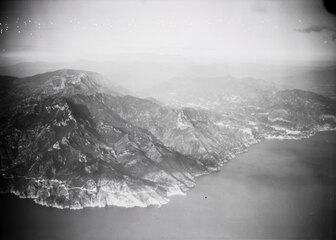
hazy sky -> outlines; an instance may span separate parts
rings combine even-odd
[[[290,0],[286,1],[274,0],[200,0],[196,1],[188,0],[175,1],[161,0],[135,0],[123,1],[119,0],[105,1],[83,0],[25,1],[5,1],[0,8],[0,37],[1,61],[12,58],[16,60],[35,61],[43,60],[52,61],[84,59],[106,60],[111,55],[121,53],[142,53],[177,54],[192,58],[213,61],[241,61],[282,62],[289,63],[319,61],[335,61],[336,43],[335,17],[326,12],[321,1],[317,0]]]

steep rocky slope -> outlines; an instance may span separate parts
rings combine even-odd
[[[47,89],[26,87],[31,85],[25,82],[9,89],[8,93],[16,102],[15,106],[2,113],[1,126],[1,185],[2,191],[10,191],[22,197],[34,198],[38,203],[61,207],[79,208],[89,206],[98,206],[113,205],[129,207],[134,206],[160,205],[168,201],[167,195],[181,194],[194,185],[194,176],[205,173],[205,168],[195,160],[184,156],[167,148],[149,132],[130,124],[109,108],[99,99],[94,94],[100,92],[96,87],[97,82],[87,73],[79,72],[75,74],[71,71],[71,79],[65,80],[63,90],[57,86],[55,91],[45,92],[49,90],[50,75],[57,80],[59,76],[68,76],[69,71],[58,71],[44,75],[46,80],[37,85],[45,85]],[[36,81],[40,81],[40,75]],[[29,90],[35,91],[29,94]]]
[[[266,138],[300,138],[309,136],[320,130],[335,128],[335,118],[336,108],[335,101],[311,92],[307,92],[299,90],[279,90],[272,84],[257,79],[236,79],[231,77],[222,79],[199,79],[194,82],[188,80],[188,86],[183,87],[185,83],[175,83],[168,88],[164,87],[158,87],[152,93],[152,97],[157,97],[163,102],[176,106],[176,108],[171,108],[147,99],[141,99],[128,96],[109,96],[108,104],[125,119],[140,127],[148,130],[160,139],[166,145],[178,151],[211,163],[215,169],[237,152],[244,150],[250,145]],[[174,97],[169,97],[169,92],[175,89]]]
[[[204,105],[199,108],[183,107],[173,108],[152,100],[120,95],[98,74],[90,72],[71,70],[59,70],[23,79],[6,77],[1,77],[0,136],[1,192],[13,192],[21,197],[32,198],[38,203],[50,206],[73,209],[91,206],[100,207],[110,205],[129,207],[136,206],[161,205],[168,202],[168,197],[175,194],[181,194],[195,185],[194,177],[216,170],[237,153],[246,150],[248,146],[267,138],[299,138],[309,136],[320,130],[336,128],[335,102],[327,98],[312,93],[296,90],[278,90],[274,87],[260,81],[247,84],[243,81],[236,81],[233,89],[219,90],[214,100],[222,99],[218,105],[207,102],[211,107]],[[209,99],[214,96],[212,91],[208,90]],[[195,90],[194,94],[198,93],[204,96],[204,92]],[[187,105],[192,103],[184,100]],[[202,85],[202,81],[195,84]],[[198,89],[191,84],[191,88]]]

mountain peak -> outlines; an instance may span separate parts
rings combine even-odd
[[[115,91],[104,77],[98,73],[80,70],[68,69],[62,69],[60,70],[54,71],[36,75],[29,77],[18,79],[14,82],[15,88],[15,95],[23,96],[30,95],[40,94],[49,96],[54,95],[69,96],[78,94],[87,95],[91,95],[96,93],[100,93],[107,92],[113,95],[121,95]]]

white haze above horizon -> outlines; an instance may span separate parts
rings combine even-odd
[[[163,54],[183,56],[191,60],[204,63],[227,62],[255,62],[289,64],[320,62],[335,63],[335,17],[326,12],[321,1],[307,0],[280,1],[274,0],[249,1],[245,0],[211,1],[200,0],[196,1],[185,0],[179,1],[135,1],[91,1],[87,0],[57,1],[31,1],[8,1],[0,11],[1,23],[0,47],[2,65],[6,62],[33,61],[72,61],[82,59],[104,61],[134,54]]]

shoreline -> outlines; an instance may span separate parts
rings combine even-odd
[[[154,205],[144,208],[124,208],[113,206],[102,208],[87,208],[77,211],[41,206],[29,200],[22,200],[12,194],[1,195],[0,200],[3,207],[3,216],[5,220],[2,232],[3,236],[14,236],[18,239],[72,239],[76,240],[91,239],[160,239],[164,236],[168,239],[271,239],[333,239],[333,224],[335,204],[329,201],[336,186],[334,179],[334,168],[336,136],[335,132],[320,132],[312,138],[295,141],[271,140],[258,145],[252,146],[246,154],[240,154],[220,171],[205,177],[198,177],[197,182],[197,188],[192,189],[185,197],[174,196],[170,198],[170,203],[162,206],[159,211]],[[18,232],[13,229],[23,229]]]
[[[153,207],[160,208],[170,202],[172,197],[179,196],[185,196],[189,190],[191,190],[197,187],[197,180],[204,176],[208,176],[222,171],[225,165],[244,153],[248,153],[250,148],[258,144],[263,144],[265,141],[274,140],[284,141],[289,140],[299,140],[308,139],[315,136],[320,133],[325,132],[335,132],[336,130],[335,128],[331,129],[321,128],[323,127],[318,127],[308,135],[300,135],[299,137],[293,138],[292,136],[276,138],[269,138],[265,137],[259,141],[250,144],[244,149],[233,154],[233,153],[230,154],[230,158],[223,162],[219,169],[213,170],[197,176],[194,176],[195,185],[187,189],[186,191],[178,192],[171,194],[171,193],[164,198],[161,195],[161,202],[157,199],[153,198],[151,202],[147,203],[147,205],[143,203],[139,204],[127,205],[122,201],[120,203],[112,204],[106,204],[104,205],[99,202],[95,203],[91,202],[91,205],[81,206],[79,203],[74,206],[67,205],[65,206],[57,203],[53,204],[48,203],[42,199],[38,199],[40,196],[26,196],[19,192],[14,190],[10,190],[9,192],[1,192],[0,194],[11,194],[21,199],[30,199],[36,204],[44,207],[53,208],[61,210],[67,209],[70,210],[82,210],[88,208],[94,209],[95,208],[101,208],[116,207],[129,209],[130,208],[142,208]],[[34,181],[51,182],[60,182],[64,185],[62,181],[56,179],[46,180],[41,180],[39,179]],[[122,197],[129,199],[134,196],[134,192],[130,194],[126,194]],[[117,201],[119,199],[114,199]]]

